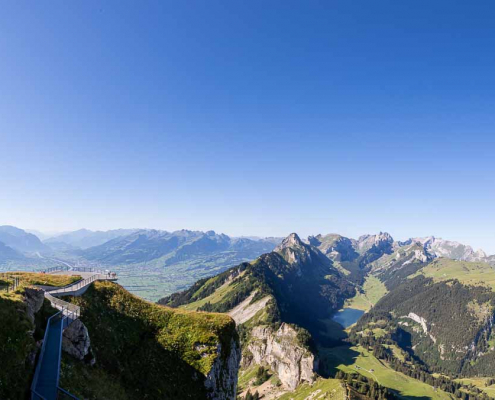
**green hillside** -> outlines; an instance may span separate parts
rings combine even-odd
[[[38,350],[36,343],[43,339],[47,319],[56,312],[47,300],[42,301],[41,309],[34,316],[34,321],[30,320],[26,295],[26,288],[33,284],[39,284],[57,286],[62,286],[72,281],[75,277],[59,276],[53,276],[42,274],[13,272],[15,273],[1,274],[0,281],[0,399],[22,399],[29,395],[29,390],[35,367],[35,358]],[[14,276],[20,278],[20,286],[14,291],[7,292],[2,284],[11,284]]]
[[[84,310],[81,319],[88,328],[97,362],[97,368],[102,370],[130,399],[155,398],[189,398],[193,399],[206,397],[204,379],[219,356],[225,362],[231,353],[231,345],[237,341],[234,321],[225,314],[199,313],[172,309],[147,302],[131,294],[118,285],[107,282],[96,282],[83,296],[70,299]],[[78,375],[72,373],[73,368],[78,368],[90,377],[93,371],[79,362],[66,362],[62,371],[62,380],[64,387],[72,393],[84,397],[91,394]],[[217,353],[220,344],[222,353]]]
[[[455,279],[464,285],[485,286],[495,292],[495,271],[493,267],[486,263],[480,262],[471,262],[451,260],[445,258],[441,258],[433,261],[419,271],[415,274],[410,276],[411,279],[418,275],[422,275],[428,278],[432,278],[434,282],[440,282]]]

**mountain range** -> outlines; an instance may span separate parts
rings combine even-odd
[[[291,234],[271,252],[212,277],[198,281],[189,289],[163,298],[158,303],[187,310],[220,312],[229,314],[236,322],[241,339],[242,357],[239,381],[241,398],[255,391],[274,398],[287,394],[292,398],[310,394],[309,387],[335,387],[335,380],[345,380],[351,398],[458,398],[486,398],[492,381],[481,379],[479,385],[465,384],[470,378],[490,376],[495,364],[495,271],[484,254],[457,243],[433,238],[419,238],[397,243],[387,232],[374,235],[365,235],[355,240],[334,234],[313,236],[304,241],[296,234]],[[352,322],[358,321],[345,331],[335,316],[341,313],[352,313],[358,316]],[[254,377],[265,376],[268,380]]]
[[[188,326],[174,325],[163,312],[114,285],[98,285],[79,301],[91,313],[82,319],[91,331],[101,372],[116,377],[122,372],[119,365],[131,365],[144,337],[153,348],[156,338],[168,349],[180,344],[183,372],[176,372],[176,378],[160,383],[160,370],[173,371],[167,351],[163,359],[153,358],[157,371],[146,371],[146,357],[138,359],[142,366],[138,378],[130,376],[119,384],[120,396],[136,386],[144,396],[150,389],[140,382],[150,375],[159,391],[206,394],[209,383],[186,371],[192,365],[197,365],[203,376],[215,377],[216,385],[228,376],[217,393],[231,393],[225,398],[308,399],[340,397],[352,399],[456,399],[485,399],[495,395],[495,283],[493,258],[462,244],[432,237],[396,241],[386,232],[354,239],[335,234],[310,236],[306,240],[293,233],[283,239],[235,238],[213,232],[141,230],[117,231],[107,234],[114,237],[98,245],[84,248],[80,244],[92,236],[91,232],[79,232],[49,241],[60,245],[59,250],[48,248],[49,243],[33,239],[31,234],[12,227],[2,227],[0,231],[9,245],[0,242],[0,252],[20,265],[36,258],[55,261],[65,258],[71,262],[113,266],[119,271],[119,282],[133,290],[132,279],[139,278],[143,286],[159,286],[158,293],[168,294],[157,301],[159,305],[180,309],[176,315],[189,315],[197,322],[187,321]],[[208,332],[212,318],[224,314],[219,320],[229,326],[229,341],[237,346],[237,334],[240,348],[223,360],[220,366],[211,368],[204,357],[222,353],[215,343],[208,351],[197,338]],[[94,374],[90,368],[71,361],[64,374],[77,367],[89,376]],[[103,351],[110,342],[119,343],[119,353]],[[69,381],[76,389],[85,390],[77,381]],[[165,291],[164,276],[173,283]],[[97,396],[99,389],[95,386],[89,396]],[[125,327],[132,327],[131,343]],[[103,240],[101,233],[95,233],[94,240]],[[102,320],[109,330],[99,330]]]
[[[18,252],[25,253],[50,251],[49,247],[43,244],[38,237],[32,234],[28,233],[21,229],[11,226],[0,226],[0,242]]]
[[[136,229],[122,229],[103,231],[93,231],[85,229],[81,229],[76,231],[64,233],[44,240],[44,243],[53,248],[65,247],[67,249],[86,249],[91,247],[100,245],[113,239],[130,234],[136,231]]]

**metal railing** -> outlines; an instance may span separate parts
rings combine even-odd
[[[58,266],[52,267],[41,271],[39,272],[49,273],[47,274],[55,272],[68,271],[69,269],[69,267],[65,265],[61,265],[63,266]]]
[[[62,288],[52,290],[49,292],[59,295],[66,293],[71,293],[76,291],[87,286],[93,282],[99,280],[111,280],[116,279],[116,273],[110,273],[108,274],[96,274],[86,279],[82,280],[70,285],[66,286]]]
[[[79,399],[70,393],[60,387],[58,387],[58,400],[72,399],[79,400]]]
[[[71,267],[70,271],[81,272],[89,272],[101,274],[108,274],[109,270],[105,271],[98,269],[90,267]]]
[[[3,282],[4,281],[8,283],[5,285],[0,285],[0,291],[6,291],[7,293],[15,291],[20,285],[20,278],[15,276],[10,276],[6,273],[2,273],[1,275],[0,273],[0,278]]]
[[[80,307],[70,303],[64,301],[57,298],[53,296],[47,292],[45,292],[45,298],[49,300],[52,306],[62,312],[62,314],[67,318],[63,322],[63,328],[67,327],[74,321],[80,317]]]
[[[56,298],[45,291],[45,296],[51,303],[53,307],[59,310],[59,311],[48,319],[47,326],[45,332],[43,343],[40,353],[31,387],[31,400],[46,400],[43,396],[36,392],[36,388],[39,378],[42,363],[46,348],[47,338],[52,324],[62,318],[62,328],[60,332],[60,344],[58,365],[57,378],[57,391],[63,396],[75,399],[78,399],[58,386],[60,370],[62,338],[63,330],[67,328],[73,322],[80,317],[80,307]]]
[[[38,360],[34,376],[31,387],[31,395],[32,393],[31,400],[47,400],[35,390],[38,382],[38,381],[44,356],[45,355],[47,339],[52,323],[60,319],[61,318],[65,318],[62,313],[62,310],[55,314],[48,319],[47,325],[42,346]],[[60,339],[60,346],[62,341]],[[57,386],[58,384],[58,378],[57,380]]]

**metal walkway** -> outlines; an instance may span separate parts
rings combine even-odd
[[[45,332],[44,338],[31,388],[31,400],[56,400],[61,393],[67,398],[78,399],[59,387],[60,366],[62,351],[62,335],[64,330],[74,321],[80,317],[80,308],[55,297],[64,295],[79,296],[85,292],[91,283],[97,280],[108,280],[113,281],[117,280],[116,275],[107,273],[102,274],[101,271],[80,271],[83,272],[95,272],[95,274],[88,278],[62,288],[58,288],[49,292],[45,291],[44,295],[59,312],[49,318]]]
[[[46,399],[48,400],[57,399],[59,382],[59,367],[61,355],[62,330],[63,319],[57,313],[57,317],[51,320],[45,336],[43,357],[39,361],[39,367],[38,374],[35,378],[36,384],[33,390],[33,394],[32,399]]]
[[[45,298],[51,301],[52,305],[59,310],[56,314],[49,318],[46,329],[43,343],[31,388],[31,400],[57,400],[59,391],[62,391],[70,397],[76,398],[59,388],[59,383],[60,365],[62,349],[62,336],[63,330],[79,317],[81,311],[79,307],[56,298],[45,292]]]

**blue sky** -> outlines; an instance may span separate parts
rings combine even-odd
[[[83,228],[104,229],[124,227],[212,229],[234,235],[285,235],[295,230],[302,235],[336,232],[352,236],[386,230],[399,239],[430,234],[465,242],[495,254],[495,23],[495,1],[470,2],[432,1],[174,1],[3,1],[0,22],[0,223],[49,231]]]

